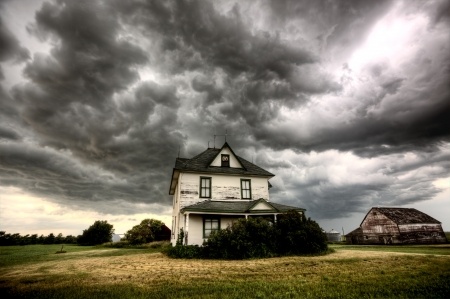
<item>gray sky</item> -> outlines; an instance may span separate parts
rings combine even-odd
[[[450,230],[450,37],[450,1],[120,1],[61,1],[2,0],[0,4],[0,229],[12,233],[58,233],[78,235],[96,220],[108,220],[120,234],[147,218],[158,218],[170,225],[171,199],[168,194],[170,177],[177,154],[189,158],[213,145],[214,134],[230,134],[227,140],[237,154],[275,174],[272,180],[271,201],[302,207],[326,230],[352,230],[358,226],[366,212],[373,206],[414,207],[443,222],[444,229]],[[223,137],[216,137],[216,147],[223,144]]]

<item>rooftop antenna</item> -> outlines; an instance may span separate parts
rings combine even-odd
[[[225,138],[225,142],[227,142],[227,136],[231,135],[232,134],[228,134],[227,131],[228,130],[225,130],[225,134],[219,134],[221,135],[215,134],[214,135],[214,149],[215,147],[215,142],[216,136],[224,136]]]

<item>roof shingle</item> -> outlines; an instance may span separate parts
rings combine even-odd
[[[247,201],[218,201],[208,200],[197,203],[186,207],[182,209],[183,211],[200,212],[206,212],[229,213],[261,213],[266,212],[269,210],[250,210],[259,202],[266,202],[270,206],[274,208],[269,211],[276,213],[281,213],[286,212],[290,210],[305,211],[305,209],[280,204],[267,201],[263,199]]]
[[[440,224],[440,222],[432,217],[424,213],[413,208],[397,208],[381,207],[379,208],[372,208],[376,211],[380,212],[393,221],[397,224],[410,224],[425,223],[430,224],[434,223],[436,224]]]
[[[216,156],[220,153],[221,149],[213,148],[208,148],[208,149],[196,156],[190,159],[182,158],[177,158],[175,164],[174,170],[208,173],[221,173],[226,174],[249,175],[272,177],[275,175],[250,162],[236,155],[235,155],[238,160],[242,164],[243,168],[224,167],[210,166]]]

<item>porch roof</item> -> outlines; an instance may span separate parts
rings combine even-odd
[[[208,200],[192,205],[184,207],[181,212],[213,213],[240,214],[247,214],[270,213],[283,213],[292,210],[303,212],[306,210],[301,208],[266,201],[265,199],[257,199],[259,200],[245,201],[222,201]]]

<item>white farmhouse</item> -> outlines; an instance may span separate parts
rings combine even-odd
[[[226,227],[238,218],[259,217],[265,217],[275,222],[278,215],[292,209],[304,214],[305,209],[269,202],[269,190],[271,186],[268,180],[275,175],[236,155],[226,141],[222,148],[209,148],[191,159],[177,158],[173,171],[169,194],[173,196],[172,233],[171,241],[174,246],[181,229],[185,232],[183,243],[187,245],[202,245],[203,241],[207,239],[211,232]]]

